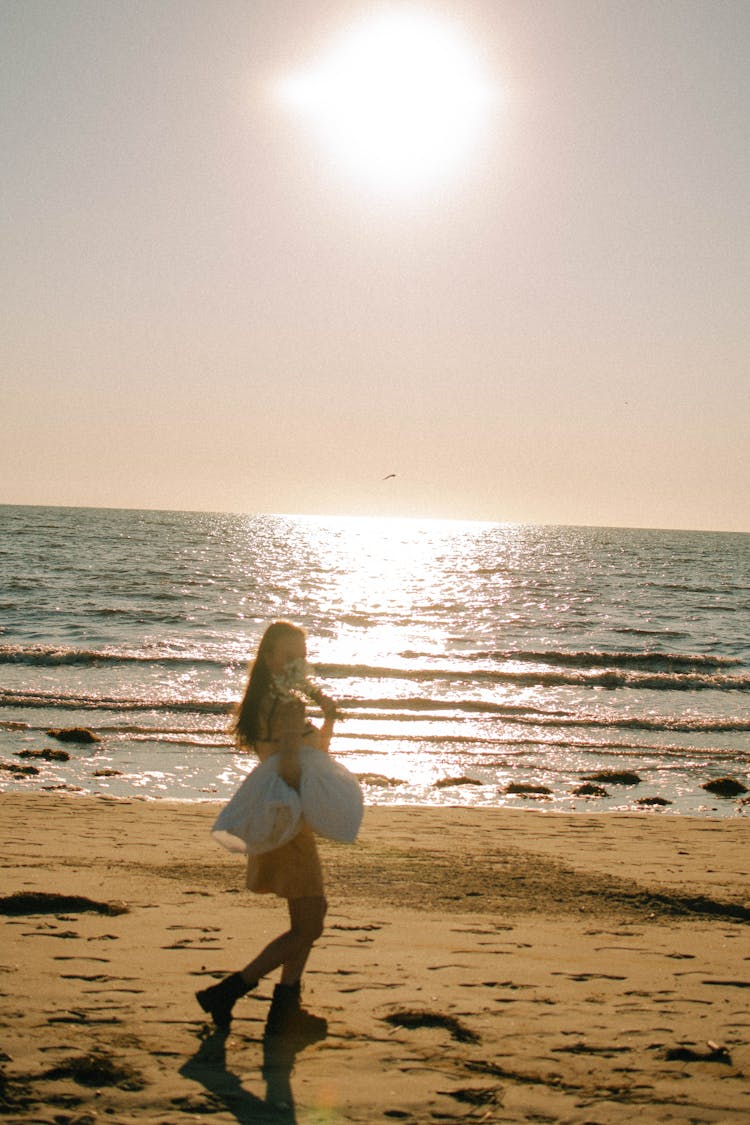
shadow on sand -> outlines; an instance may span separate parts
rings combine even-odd
[[[266,1088],[265,1099],[261,1099],[244,1088],[238,1076],[227,1067],[226,1052],[227,1030],[215,1029],[206,1034],[205,1029],[201,1034],[202,1040],[197,1051],[180,1069],[180,1074],[199,1083],[236,1118],[239,1125],[295,1125],[297,1119],[291,1083],[291,1076],[297,1055],[306,1047],[325,1038],[327,1033],[327,1021],[316,1017],[306,1029],[282,1034],[272,1033],[267,1022],[264,1032],[262,1073]]]

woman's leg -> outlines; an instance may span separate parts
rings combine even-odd
[[[278,966],[283,965],[281,983],[290,984],[299,981],[312,946],[322,932],[327,905],[324,896],[310,896],[288,900],[290,920],[290,929],[275,939],[252,961],[242,970],[241,975],[246,984],[252,986]]]
[[[298,935],[300,944],[298,950],[284,960],[280,982],[285,985],[296,984],[300,979],[313,944],[322,935],[327,905],[326,899],[321,896],[309,896],[288,901],[292,932]]]
[[[289,900],[291,930],[298,938],[297,948],[283,961],[280,981],[275,987],[264,1034],[264,1043],[272,1042],[279,1036],[286,1037],[290,1035],[301,1037],[307,1042],[313,1042],[325,1037],[327,1026],[326,1021],[305,1011],[300,1005],[301,977],[312,946],[322,932],[327,903],[322,896],[308,897]]]
[[[196,993],[200,1006],[212,1016],[218,1027],[229,1027],[233,1006],[238,999],[257,985],[258,981],[279,966],[283,965],[281,981],[274,993],[274,1001],[281,1004],[285,1011],[289,1004],[299,1007],[299,981],[312,946],[322,932],[327,905],[324,896],[311,896],[288,900],[290,929],[275,939],[252,961],[241,972],[232,974],[218,984]]]

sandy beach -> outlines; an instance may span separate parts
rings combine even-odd
[[[239,1003],[229,1035],[210,1030],[193,991],[238,966],[285,926],[284,904],[243,891],[243,859],[220,851],[207,834],[217,806],[40,795],[1,796],[3,852],[0,1018],[3,1034],[0,1106],[7,1122],[92,1125],[97,1122],[222,1123],[428,1121],[617,1123],[642,1122],[744,1122],[750,1119],[750,822],[636,815],[569,815],[501,810],[368,808],[359,842],[349,847],[323,842],[330,906],[326,932],[312,954],[305,983],[304,1006],[328,1023],[315,1042],[265,1046],[263,1035],[272,979]]]

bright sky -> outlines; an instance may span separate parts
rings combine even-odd
[[[301,0],[0,0],[0,250],[5,328],[0,336],[0,502],[275,512],[388,515],[750,531],[750,66],[750,4],[743,0],[425,0],[420,5]],[[380,32],[396,10],[422,21],[422,31]]]

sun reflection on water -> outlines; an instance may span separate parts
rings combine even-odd
[[[308,622],[310,659],[324,670],[367,668],[367,677],[334,677],[327,686],[342,702],[345,718],[341,730],[359,730],[364,719],[387,735],[389,701],[393,701],[402,718],[413,696],[418,707],[430,706],[423,698],[435,670],[446,669],[441,688],[444,699],[481,700],[508,696],[506,689],[471,682],[473,669],[467,667],[462,675],[460,664],[462,645],[476,645],[476,629],[470,639],[456,632],[456,622],[471,613],[475,574],[487,555],[496,560],[499,554],[516,555],[519,527],[466,521],[390,519],[357,517],[318,518],[310,517],[295,520],[296,533],[305,535],[309,580],[315,583],[318,620]],[[426,790],[445,773],[439,752],[400,754],[393,743],[380,751],[388,760],[376,771],[390,778],[399,777]],[[499,572],[492,575],[494,622],[501,614],[510,580]],[[426,730],[437,716],[418,712],[414,716]],[[488,606],[476,604],[478,629]],[[466,719],[459,713],[452,724],[456,734]]]
[[[311,633],[311,644],[320,660],[371,664],[385,661],[392,666],[406,659],[437,657],[455,647],[456,608],[467,609],[466,571],[476,566],[474,560],[486,535],[501,532],[503,541],[512,540],[515,526],[464,521],[391,519],[358,517],[308,518],[298,521],[305,529],[312,570],[316,571],[318,611],[330,627],[319,641]],[[497,600],[502,602],[502,588],[498,581]]]

